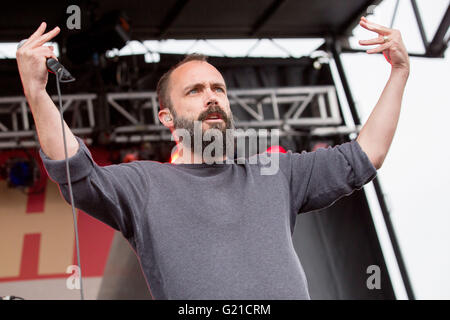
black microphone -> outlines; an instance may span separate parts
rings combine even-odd
[[[70,82],[75,81],[75,79],[64,66],[55,59],[53,58],[47,58],[46,64],[47,66],[48,71],[55,74],[58,78],[60,82]],[[26,39],[20,41],[17,47],[18,50],[27,40],[28,39]]]
[[[46,64],[49,72],[51,72],[58,76],[60,81],[63,82],[70,82],[75,81],[75,79],[64,66],[55,59],[53,58],[47,58]]]

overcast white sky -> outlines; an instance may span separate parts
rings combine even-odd
[[[450,151],[448,147],[450,111],[450,71],[449,50],[447,50],[445,59],[411,58],[411,71],[405,94],[398,128],[389,153],[378,175],[387,200],[395,230],[400,244],[416,297],[420,299],[450,299],[450,201]],[[267,40],[241,40],[177,41],[171,40],[160,42],[146,40],[146,46],[153,51],[179,53],[200,52],[210,55],[245,56],[277,56],[286,57],[290,55],[296,57],[309,54],[322,43],[321,39],[276,40],[274,44]],[[367,120],[388,78],[390,67],[381,55],[362,54],[343,54],[342,59],[363,124]],[[409,0],[400,0],[398,14],[393,27],[400,30],[407,48],[411,52],[423,53],[423,47]],[[430,41],[449,4],[450,0],[417,0],[422,16],[427,37]],[[396,0],[384,0],[368,19],[389,27]],[[374,34],[358,26],[351,41],[352,46],[362,48],[357,45],[357,40],[373,38]],[[16,44],[2,44],[0,48],[0,56],[15,58]],[[140,44],[135,42],[120,51],[121,54],[142,53],[144,50]],[[148,59],[158,59],[157,55]]]

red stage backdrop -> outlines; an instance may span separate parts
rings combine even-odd
[[[44,169],[44,173],[37,187],[42,192],[30,193],[14,188],[8,188],[5,180],[0,180],[0,283],[55,278],[65,278],[69,276],[66,272],[68,266],[77,264],[72,211],[70,205],[64,201],[56,184],[47,177]],[[82,273],[83,277],[102,277],[114,233],[113,229],[83,212],[77,211],[81,257]],[[100,149],[91,149],[95,161],[100,165],[105,165],[109,164],[107,151]],[[0,152],[0,165],[4,164],[6,160],[12,157],[25,157],[25,152],[18,150]],[[42,169],[42,163],[36,150],[28,150],[30,154],[36,159]]]

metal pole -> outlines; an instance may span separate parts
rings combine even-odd
[[[428,49],[428,42],[424,28],[420,14],[417,4],[415,0],[411,0],[411,4],[415,15],[418,27],[420,32],[421,38],[423,42],[424,48],[427,53]]]

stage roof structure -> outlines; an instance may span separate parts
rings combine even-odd
[[[183,0],[149,1],[129,0],[125,3],[119,0],[103,1],[61,1],[51,0],[44,3],[33,1],[8,2],[2,5],[2,18],[0,22],[0,42],[17,42],[29,36],[44,19],[51,26],[65,26],[70,15],[67,11],[68,6],[75,4],[80,7],[82,14],[81,29],[85,30],[97,19],[112,11],[122,11],[129,18],[131,29],[131,40],[190,39],[299,38],[329,38],[344,39],[348,38],[362,15],[370,14],[382,0],[347,0],[343,1],[327,0],[250,0],[246,1],[234,0]],[[410,0],[425,49],[425,54],[412,54],[427,57],[442,57],[448,45],[447,31],[450,25],[450,5],[447,9],[432,39],[426,39],[420,11],[416,0]],[[345,41],[342,45],[342,52],[355,52]],[[64,29],[60,35],[64,37]]]
[[[348,35],[361,17],[371,5],[377,5],[382,0],[348,0],[344,1],[326,0],[315,1],[301,0],[251,0],[247,1],[233,0],[191,0],[142,1],[134,0],[122,1],[114,0],[112,1],[82,1],[78,4],[81,9],[91,12],[99,17],[112,10],[123,10],[130,19],[134,39],[146,39],[241,38],[300,38],[323,37],[329,35]],[[69,15],[66,11],[68,6],[77,2],[53,1],[43,3],[34,1],[9,2],[2,6],[2,18],[0,22],[0,42],[18,41],[28,36],[39,24],[44,19],[51,26],[57,25],[64,26]],[[83,20],[82,28],[90,21]]]

